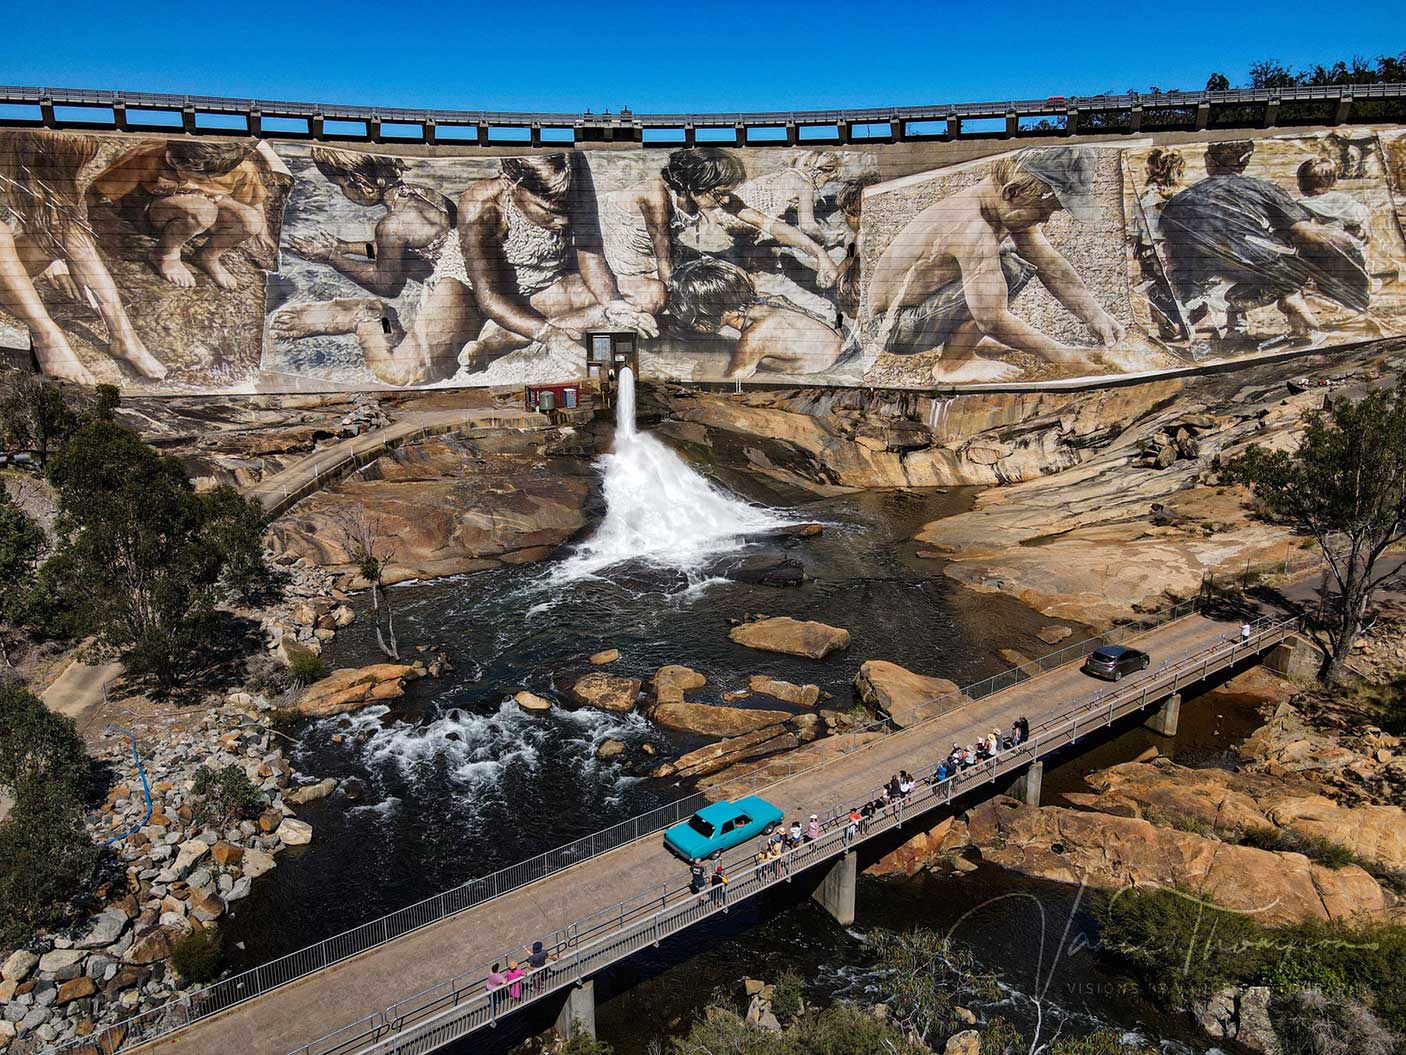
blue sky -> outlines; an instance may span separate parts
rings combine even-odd
[[[791,109],[971,101],[1160,87],[1198,88],[1217,69],[1239,84],[1253,61],[1269,58],[1298,66],[1406,49],[1399,2],[1266,3],[1189,0],[1151,5],[1085,0],[1076,4],[1011,2],[877,4],[517,2],[489,5],[390,0],[265,4],[210,2],[114,4],[70,0],[61,11],[44,4],[8,4],[2,79],[8,83],[471,109],[569,111],[630,106],[637,111],[703,111]]]

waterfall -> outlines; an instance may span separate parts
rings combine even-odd
[[[944,397],[933,396],[930,401],[930,411],[928,419],[928,428],[936,436],[944,432],[950,407],[955,401],[956,396]]]
[[[600,458],[607,512],[601,525],[558,569],[565,578],[582,578],[627,561],[639,561],[687,572],[703,564],[707,559],[739,546],[745,537],[782,527],[787,521],[762,508],[750,504],[715,487],[656,437],[636,429],[634,376],[629,368],[620,370],[614,449]]]

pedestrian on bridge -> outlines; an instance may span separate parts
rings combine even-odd
[[[1013,747],[1018,747],[1024,740],[1022,733],[1019,719],[1012,722],[1010,739]]]
[[[1022,742],[1030,740],[1030,732],[1028,720],[1024,715],[1017,719],[1017,723],[1020,729],[1020,733]]]
[[[821,834],[821,826],[816,813],[810,815],[805,835],[805,842],[812,843],[819,839]]]
[[[508,970],[503,977],[508,985],[508,994],[513,1001],[520,1000],[523,994],[523,986],[521,980],[527,975],[516,960],[510,960]]]
[[[730,881],[725,872],[722,862],[718,861],[713,872],[711,881],[712,891],[712,899],[715,904],[726,905],[726,886]]]
[[[496,1010],[500,997],[501,990],[508,980],[501,970],[500,963],[495,962],[486,978],[485,990],[489,995],[491,1003]]]
[[[700,858],[693,858],[690,863],[690,890],[702,900],[707,887],[707,872]]]
[[[1247,621],[1241,623],[1240,632],[1240,645],[1248,645],[1252,631],[1251,624]]]

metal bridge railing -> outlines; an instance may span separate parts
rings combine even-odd
[[[282,957],[174,999],[122,1022],[126,1044],[143,1042],[168,1034],[226,1009],[565,868],[646,836],[684,819],[707,801],[703,794],[694,794],[576,841],[446,891]],[[1023,682],[1068,663],[1100,644],[1115,643],[1192,614],[1199,601],[1188,600],[958,689],[936,700],[936,712],[903,732],[919,729],[968,703]],[[757,792],[863,749],[871,742],[853,744],[841,754],[816,763],[800,758],[798,768],[782,763],[763,770],[769,779]],[[869,725],[847,731],[849,735],[877,732],[890,735],[896,732],[890,720],[882,717]],[[50,1050],[63,1053],[92,1047],[92,1036]],[[1306,564],[1322,564],[1321,554],[1306,558]]]
[[[752,848],[729,856],[725,865],[730,883],[695,895],[684,882],[650,889],[540,939],[558,958],[544,969],[521,980],[518,997],[508,987],[486,988],[489,963],[480,965],[293,1051],[294,1055],[427,1055],[546,995],[583,982],[594,973],[769,888],[903,824],[974,789],[1013,774],[1037,760],[1218,671],[1283,640],[1297,629],[1300,620],[1265,617],[1252,623],[1250,638],[1222,640],[1148,673],[1135,683],[1111,686],[1032,728],[1030,740],[938,783],[935,764],[913,770],[918,782],[910,795],[887,806],[860,831],[852,832],[845,820],[852,803],[838,803],[827,809],[821,838],[786,852],[778,863],[757,863]],[[502,963],[517,953],[512,950],[494,959]]]

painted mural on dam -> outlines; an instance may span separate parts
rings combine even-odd
[[[585,377],[590,332],[636,331],[645,375],[688,381],[740,380],[910,387],[1042,381],[1168,369],[1406,333],[1406,251],[1402,237],[1406,144],[1401,132],[1346,128],[1329,132],[1163,145],[1150,140],[1029,146],[943,167],[941,144],[919,150],[698,147],[540,152],[527,156],[403,156],[372,146],[0,130],[0,345],[31,346],[47,374],[83,383],[108,380],[134,392],[295,391],[378,386],[511,385]]]
[[[268,144],[253,142],[142,138],[17,130],[0,132],[0,199],[6,210],[0,228],[0,343],[31,347],[48,375],[80,383],[111,382],[129,389],[203,390],[253,387],[258,377],[264,273],[276,265],[280,218],[291,176]]]
[[[524,158],[409,159],[321,146],[281,148],[296,182],[285,213],[283,267],[269,287],[269,320],[263,360],[266,373],[347,384],[513,384],[586,375],[585,333],[628,329],[643,335],[642,370],[679,379],[806,375],[859,382],[860,357],[844,353],[856,347],[858,193],[877,171],[872,154],[819,151],[739,151],[708,147],[659,152],[546,153]]]
[[[866,193],[861,234],[865,283],[861,343],[872,357],[865,383],[903,387],[1019,380],[1035,381],[1163,369],[1406,333],[1406,257],[1376,135],[1362,132],[1182,145],[1036,147],[886,183]]]

